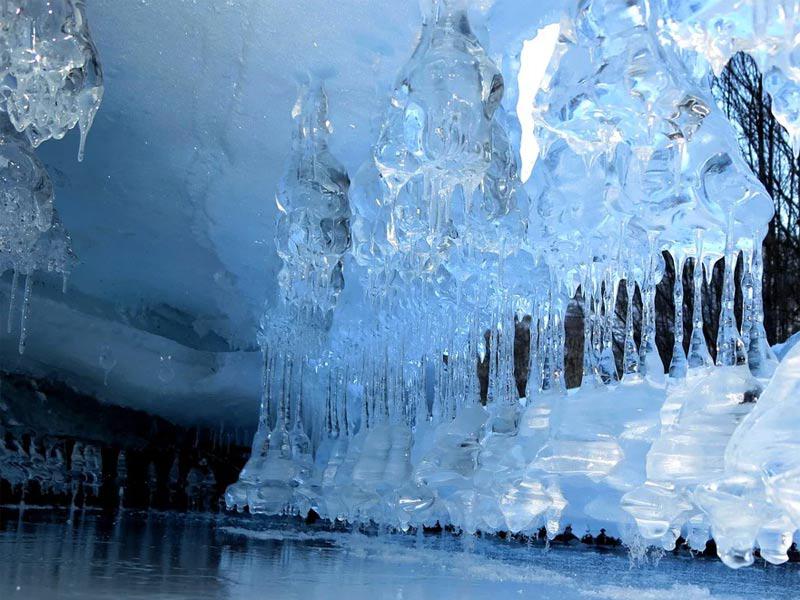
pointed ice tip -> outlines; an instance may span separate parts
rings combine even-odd
[[[89,131],[92,125],[93,119],[89,119],[86,123],[82,118],[79,122],[80,139],[79,144],[78,154],[77,158],[78,162],[83,162],[85,154],[85,146]]]
[[[292,109],[292,118],[299,122],[303,136],[313,135],[321,130],[327,133],[332,133],[332,127],[328,117],[328,99],[322,81],[311,80],[308,84],[301,86],[297,101]]]

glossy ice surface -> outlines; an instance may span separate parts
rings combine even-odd
[[[16,511],[0,511],[0,598],[7,599],[103,598],[216,599],[287,598],[398,599],[527,598],[568,600],[574,598],[629,599],[796,598],[800,587],[800,571],[795,567],[760,567],[738,572],[726,568],[718,561],[665,557],[658,563],[632,566],[626,553],[600,553],[577,548],[541,548],[483,538],[456,538],[451,536],[371,535],[326,531],[320,528],[301,528],[268,520],[248,520],[164,514],[127,514],[120,518],[77,512],[68,523],[68,514],[28,510],[20,520]]]

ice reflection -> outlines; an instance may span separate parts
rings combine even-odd
[[[532,547],[469,536],[463,539],[450,536],[368,535],[329,531],[318,528],[297,528],[267,520],[161,514],[127,514],[115,516],[79,511],[72,514],[27,510],[21,519],[16,511],[0,510],[0,598],[32,600],[58,598],[147,598],[176,599],[331,598],[364,599],[395,598],[489,598],[514,596],[566,600],[572,598],[766,598],[796,598],[800,585],[800,570],[793,566],[732,572],[716,561],[665,558],[658,563],[631,568],[626,554],[600,554],[586,550]]]

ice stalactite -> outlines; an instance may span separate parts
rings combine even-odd
[[[703,262],[702,235],[698,230],[695,255],[692,260],[693,295],[692,308],[692,330],[687,357],[688,369],[704,368],[712,365],[712,361],[705,338],[703,312],[703,287],[705,279]]]
[[[717,353],[716,364],[724,366],[733,366],[746,364],[747,360],[743,341],[737,324],[734,310],[735,296],[735,276],[738,254],[733,245],[732,221],[734,216],[730,215],[729,220],[724,266],[723,285],[717,342]]]
[[[19,276],[23,276],[25,281],[21,317],[20,337],[18,347],[20,354],[25,349],[28,326],[27,320],[34,272],[52,272],[62,275],[68,274],[77,262],[72,250],[70,237],[62,225],[53,203],[54,195],[52,183],[42,163],[38,158],[26,136],[17,132],[11,125],[6,115],[0,113],[0,155],[3,159],[0,169],[0,214],[0,269],[13,271],[7,323],[7,332],[11,333]]]
[[[370,155],[351,182],[327,149],[328,124],[320,94],[298,104],[294,150],[279,191],[278,249],[284,264],[279,280],[285,308],[265,316],[261,344],[268,352],[261,416],[250,462],[226,495],[228,507],[259,513],[301,514],[311,508],[324,517],[400,527],[449,524],[467,531],[545,531],[552,539],[566,519],[634,520],[646,542],[673,549],[684,528],[698,548],[719,520],[705,489],[725,472],[726,445],[759,396],[774,362],[764,341],[760,289],[762,262],[759,235],[771,217],[771,201],[742,159],[733,129],[711,97],[700,57],[681,52],[665,33],[675,22],[670,6],[623,0],[569,3],[552,60],[536,99],[534,122],[542,151],[526,184],[519,181],[514,117],[502,109],[503,80],[470,26],[464,1],[438,0],[425,20],[417,47],[397,79]],[[717,366],[712,365],[705,338],[703,310],[711,291],[711,264],[725,257]],[[656,315],[656,290],[664,274],[667,253],[674,263],[673,315]],[[582,328],[581,388],[567,392],[567,351]],[[656,322],[674,322],[674,343],[667,381],[657,345]],[[360,280],[366,296],[356,310],[339,303],[345,273]],[[684,275],[691,280],[691,335],[684,349]],[[745,293],[745,332],[740,332],[732,307],[737,288]],[[774,539],[786,524],[780,515],[763,530],[764,540]],[[734,267],[739,253],[744,252],[744,278],[736,282]],[[601,491],[589,502],[579,494],[588,484]],[[626,297],[624,324],[616,312]],[[331,221],[340,235],[325,236]],[[581,312],[582,327],[570,321]]]
[[[278,278],[287,306],[302,319],[305,313],[327,323],[344,285],[342,257],[351,246],[349,193],[350,179],[340,164],[330,153],[326,139],[332,130],[327,114],[327,97],[321,85],[313,84],[301,93],[292,113],[295,124],[292,151],[276,197],[279,215],[276,238],[278,253],[284,263]]]
[[[662,384],[664,380],[664,366],[656,346],[656,309],[655,305],[656,287],[656,282],[660,280],[663,273],[663,257],[653,251],[653,244],[652,239],[649,245],[650,251],[648,260],[649,264],[644,276],[644,280],[641,293],[642,299],[642,313],[641,324],[642,328],[639,359],[640,363],[639,370],[647,380],[656,385]]]
[[[602,286],[603,316],[601,332],[601,348],[599,362],[601,377],[604,383],[609,384],[615,384],[618,380],[616,361],[613,351],[613,325],[616,318],[616,296],[615,292],[616,284],[611,281],[613,276],[609,270],[606,274]]]
[[[673,329],[674,341],[671,361],[669,367],[669,373],[671,378],[676,379],[681,379],[686,376],[687,368],[687,360],[683,342],[684,338],[684,324],[683,319],[684,297],[683,274],[685,262],[684,257],[677,253],[673,255],[674,265],[674,277],[673,292],[674,314]]]
[[[90,34],[84,0],[51,0],[47,2],[35,2],[27,0],[8,0],[2,6],[3,32],[0,36],[0,49],[7,58],[0,69],[3,78],[1,110],[7,114],[17,131],[25,133],[35,147],[49,139],[60,139],[78,124],[80,131],[79,161],[83,160],[86,137],[97,113],[104,91],[102,70],[95,45]]]
[[[597,344],[597,334],[598,309],[596,297],[597,290],[590,291],[588,282],[584,280],[581,293],[582,309],[584,324],[583,367],[581,385],[588,385],[592,384],[596,386],[602,384],[602,378],[600,374]]]
[[[753,239],[753,247],[748,271],[752,280],[751,285],[752,298],[750,300],[751,306],[750,313],[751,317],[748,332],[747,359],[751,372],[757,377],[764,379],[772,377],[777,365],[777,360],[767,341],[764,326],[764,312],[762,291],[763,263],[762,235],[756,234]]]
[[[76,261],[68,234],[61,224],[53,204],[53,186],[43,164],[35,155],[34,148],[47,139],[61,139],[70,128],[80,125],[81,137],[78,159],[83,160],[86,137],[99,107],[103,92],[102,69],[89,31],[84,2],[80,0],[56,0],[44,3],[10,0],[0,8],[4,28],[0,36],[0,52],[6,58],[0,66],[0,75],[3,79],[0,107],[0,154],[3,159],[0,171],[0,194],[3,200],[0,233],[0,267],[4,270],[13,269],[7,328],[11,333],[18,277],[24,275],[25,285],[20,321],[19,354],[24,353],[28,330],[28,317],[34,273],[39,271],[59,273],[63,279],[62,290],[66,293],[66,279]]]
[[[32,286],[32,279],[30,275],[25,275],[24,288],[20,321],[20,333],[18,347],[18,351],[20,355],[24,353],[28,330],[27,332],[28,323],[27,322],[29,309],[31,300]]]
[[[301,481],[307,480],[310,476],[313,459],[310,439],[306,433],[302,418],[304,377],[305,361],[302,361],[300,367],[298,385],[300,389],[296,397],[294,405],[293,426],[290,435],[293,461],[300,466],[298,477]]]
[[[635,282],[629,270],[626,275],[627,308],[626,312],[623,363],[623,377],[630,379],[635,376],[639,375],[639,353],[634,340],[634,294],[636,287]]]
[[[15,305],[19,274],[17,270],[13,268],[13,272],[9,300],[7,324],[7,333],[11,333],[12,330],[13,316]]]

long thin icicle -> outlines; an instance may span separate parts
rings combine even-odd
[[[10,292],[10,296],[8,313],[7,324],[7,333],[11,333],[12,327],[13,318],[12,318],[16,300],[16,292],[18,285],[18,271],[15,269],[13,273]]]
[[[750,269],[753,280],[753,319],[749,332],[748,355],[748,362],[751,372],[757,377],[766,378],[771,377],[777,367],[778,361],[766,338],[766,332],[764,326],[764,312],[762,292],[763,264],[763,256],[761,240],[763,236],[758,234],[754,236],[753,245],[752,264]]]
[[[693,258],[693,295],[692,330],[687,360],[689,369],[705,367],[713,365],[704,334],[704,324],[702,308],[702,290],[704,281],[702,240],[701,234],[698,230],[696,241],[696,254]]]
[[[30,274],[26,274],[25,277],[23,302],[20,325],[20,334],[18,348],[19,355],[23,355],[25,349],[27,336],[27,323],[30,301],[31,297],[32,277]]]
[[[639,357],[634,338],[633,307],[634,302],[635,282],[629,271],[626,278],[627,304],[624,347],[623,362],[623,372],[625,377],[631,378],[639,375]]]
[[[735,274],[738,251],[734,246],[733,235],[733,213],[728,216],[728,227],[722,297],[720,319],[717,340],[717,365],[726,366],[733,366],[746,364],[747,358],[741,336],[737,326],[734,310],[735,294]]]
[[[684,334],[683,321],[683,304],[684,296],[683,279],[684,257],[679,253],[674,254],[675,275],[673,291],[674,299],[674,337],[673,354],[670,364],[669,373],[672,378],[679,379],[686,376],[687,366],[686,354],[683,345]]]

